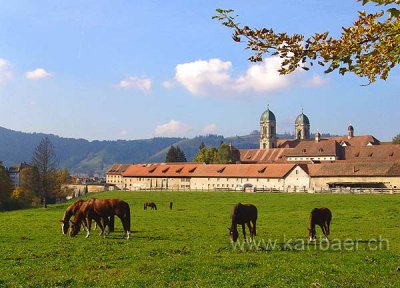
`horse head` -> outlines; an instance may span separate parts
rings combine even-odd
[[[61,224],[62,233],[65,235],[67,234],[69,227],[69,222],[64,220],[60,220]]]
[[[71,224],[70,237],[75,237],[78,233],[80,229],[80,221],[72,221],[71,219],[72,226]]]
[[[228,228],[228,229],[230,232],[231,241],[236,242],[238,238],[239,233],[238,233],[237,229]]]
[[[315,228],[308,228],[308,231],[309,241],[314,241],[316,238],[316,232]]]

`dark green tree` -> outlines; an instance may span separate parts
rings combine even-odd
[[[175,162],[187,162],[187,161],[186,157],[184,153],[180,148],[178,145],[176,148],[176,157],[177,161]]]
[[[180,146],[175,147],[172,145],[168,151],[166,155],[166,160],[164,161],[168,163],[175,162],[187,162],[186,157],[184,153],[179,147]]]
[[[400,134],[396,135],[392,140],[392,143],[395,144],[400,144]]]
[[[199,151],[206,147],[204,143],[205,142],[201,142],[201,143],[199,147]]]

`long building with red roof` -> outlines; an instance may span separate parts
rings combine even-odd
[[[310,120],[303,112],[297,116],[295,123],[295,139],[278,139],[276,132],[276,116],[268,109],[262,113],[260,120],[260,149],[240,149],[240,162],[233,164],[173,163],[133,164],[115,164],[106,172],[106,182],[122,189],[130,190],[151,189],[237,190],[242,190],[249,186],[256,190],[277,191],[318,191],[322,189],[338,187],[351,188],[384,188],[395,189],[400,188],[400,145],[381,142],[371,135],[354,136],[354,126],[348,126],[347,136],[325,138],[317,131],[314,137],[310,137]]]

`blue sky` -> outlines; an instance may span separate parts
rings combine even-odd
[[[354,0],[323,1],[317,0],[262,1],[150,0],[146,1],[126,0],[43,1],[14,0],[1,2],[0,17],[0,126],[19,131],[52,133],[65,137],[92,139],[140,139],[158,136],[181,136],[190,137],[212,133],[228,136],[245,134],[259,128],[259,117],[269,104],[276,116],[278,133],[294,131],[294,120],[303,108],[311,123],[311,130],[344,135],[350,122],[354,127],[356,135],[371,134],[382,140],[389,140],[399,132],[400,114],[398,110],[400,83],[400,68],[393,69],[387,81],[379,81],[366,87],[360,86],[368,81],[351,75],[325,74],[319,69],[295,73],[289,76],[280,76],[275,72],[279,61],[271,59],[255,64],[246,60],[249,54],[244,45],[231,41],[231,31],[212,19],[216,8],[234,9],[240,16],[239,21],[253,27],[265,27],[284,32],[310,34],[314,32],[330,31],[334,35],[339,35],[342,26],[349,26],[356,19],[357,11],[364,8]]]

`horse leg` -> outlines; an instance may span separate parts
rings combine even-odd
[[[86,219],[85,218],[83,222],[86,222],[87,228],[87,233],[86,238],[88,238],[90,236],[91,226],[92,219],[89,217]]]
[[[131,216],[129,216],[125,214],[121,219],[123,226],[124,232],[124,236],[123,236],[124,238],[126,234],[126,239],[129,239],[130,237],[130,226],[129,228],[130,219],[127,218]]]
[[[329,237],[330,233],[330,221],[329,219],[326,223],[327,230],[327,234]]]
[[[253,225],[253,235],[256,236],[256,220],[254,220],[252,221]]]
[[[253,233],[252,228],[250,222],[251,221],[247,222],[246,223],[246,224],[249,230],[250,235],[250,239],[249,240],[251,244],[253,241]]]
[[[326,230],[325,225],[325,223],[322,223],[320,226],[323,233],[326,238],[327,239],[328,239]]]
[[[95,219],[94,217],[95,223],[96,221],[98,227],[99,227],[101,231],[100,230],[99,236],[103,235],[104,231],[104,227],[101,222],[101,218],[97,217]]]
[[[104,238],[109,235],[110,230],[109,226],[109,222],[108,217],[102,217],[104,230]],[[106,227],[108,227],[108,231],[106,231]]]
[[[111,217],[110,215],[109,222],[109,230],[110,232],[114,232],[114,217],[115,217],[113,214]]]
[[[244,242],[246,242],[246,237],[245,228],[245,224],[242,224],[242,230],[244,237]]]
[[[324,224],[325,236],[328,241],[329,239],[328,240],[329,233],[329,222],[325,222]]]

